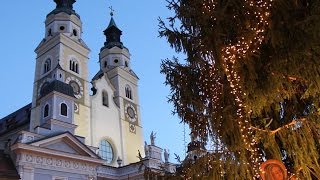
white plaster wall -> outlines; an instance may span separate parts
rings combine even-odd
[[[106,139],[110,142],[113,147],[114,155],[114,159],[111,165],[114,166],[118,166],[116,161],[118,156],[123,160],[122,143],[121,130],[119,110],[113,99],[114,94],[114,90],[112,86],[108,83],[104,76],[94,82],[97,93],[91,97],[91,109],[92,133],[92,138],[93,146],[99,147],[99,144],[102,139]],[[102,103],[102,92],[105,91],[108,93],[109,107],[104,106]]]
[[[108,76],[112,78],[111,81],[117,90],[116,94],[120,109],[120,114],[122,133],[122,143],[124,156],[123,159],[125,163],[131,163],[136,162],[140,159],[137,158],[138,150],[144,155],[143,140],[143,131],[141,125],[141,120],[139,103],[138,86],[137,81],[139,80],[131,74],[126,70],[120,67],[116,67],[108,72]],[[137,105],[138,121],[138,126],[136,126],[136,133],[130,132],[129,127],[129,123],[125,119],[124,99],[128,101]],[[132,95],[133,99],[125,98],[125,89],[126,85],[129,85],[132,91]]]

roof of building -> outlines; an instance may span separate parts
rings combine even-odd
[[[199,141],[195,140],[193,141],[192,141],[188,144],[187,149],[187,153],[192,151],[199,150],[206,150],[204,143],[203,143]]]
[[[49,139],[54,139],[52,138],[58,137],[64,135],[68,136],[70,138],[75,141],[79,143],[79,144],[82,148],[87,150],[87,152],[90,152],[91,156],[92,154],[94,158],[98,158],[101,159],[101,157],[99,156],[83,142],[80,142],[82,141],[78,139],[80,138],[84,138],[80,136],[77,136],[73,134],[68,131],[64,131],[66,132],[59,132],[51,134],[43,138],[33,141],[32,141],[26,144],[32,144]],[[66,139],[65,137],[64,139]]]
[[[77,1],[75,0],[54,0],[54,1],[56,4],[56,8],[47,15],[47,17],[52,14],[57,14],[63,12],[64,12],[70,15],[73,14],[77,16],[79,19],[80,17],[73,9],[73,4]]]
[[[20,176],[19,176],[17,171],[9,155],[5,154],[3,150],[0,150],[0,178],[13,179],[20,179]]]
[[[106,42],[104,43],[104,47],[101,48],[101,50],[105,49],[106,48],[111,49],[111,48],[116,46],[120,48],[121,49],[125,48],[122,42],[121,43],[121,38],[122,32],[117,26],[112,16],[111,18],[108,27],[104,30],[104,34],[106,37]]]
[[[8,115],[0,120],[0,135],[8,132],[12,130],[22,126],[30,122],[31,107],[31,103],[27,105]]]
[[[107,28],[108,29],[112,27],[114,27],[120,30],[117,26],[112,16],[111,19]]]
[[[97,73],[92,79],[92,81],[94,81],[101,78],[102,76],[103,78],[104,72],[100,69]]]
[[[45,96],[54,91],[59,92],[66,95],[71,97],[75,97],[74,94],[73,89],[70,85],[58,80],[54,80],[44,87],[40,92],[41,98]]]

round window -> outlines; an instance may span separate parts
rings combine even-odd
[[[60,26],[59,28],[62,32],[65,28],[64,26]]]
[[[106,160],[107,163],[111,163],[112,162],[114,157],[113,150],[113,149],[110,143],[106,140],[102,140],[100,143],[99,149],[101,158],[105,160]]]
[[[118,63],[119,61],[120,60],[116,59],[115,58],[114,63]]]

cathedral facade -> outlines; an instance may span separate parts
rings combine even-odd
[[[57,7],[46,16],[45,25],[45,36],[36,49],[36,64],[33,88],[32,102],[0,120],[0,157],[4,158],[3,163],[8,162],[12,176],[6,178],[29,180],[66,180],[95,179],[144,179],[144,169],[149,169],[161,172],[175,172],[175,166],[166,160],[162,160],[162,149],[153,143],[149,145],[143,141],[143,132],[140,115],[138,87],[138,77],[131,68],[130,52],[121,41],[122,32],[117,26],[111,14],[110,22],[104,33],[106,40],[100,51],[99,58],[100,69],[91,80],[88,76],[88,55],[90,50],[82,39],[82,23],[79,16],[72,7],[76,0],[54,0]]]

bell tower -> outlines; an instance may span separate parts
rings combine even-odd
[[[104,31],[104,35],[107,37],[103,47],[101,48],[99,56],[100,70],[92,81],[95,95],[92,98],[92,106],[93,128],[98,129],[102,126],[106,127],[104,135],[97,131],[93,132],[94,142],[96,142],[94,146],[98,145],[99,141],[106,139],[111,145],[116,156],[122,159],[123,165],[139,161],[137,157],[139,151],[144,155],[143,136],[140,113],[138,90],[138,78],[130,66],[131,62],[129,50],[125,47],[121,41],[122,32],[117,26],[113,17],[113,13],[111,13],[111,18],[108,26]],[[112,162],[110,159],[109,165],[116,165],[114,157]],[[104,104],[105,107],[100,107],[99,104]],[[109,117],[116,117],[114,118],[107,118]],[[105,102],[109,99],[108,103]]]
[[[88,69],[88,55],[90,50],[81,38],[82,28],[82,23],[79,16],[72,7],[76,0],[53,0],[56,4],[56,8],[49,13],[46,17],[45,24],[45,36],[38,46],[35,50],[37,55],[34,81],[30,130],[33,131],[40,125],[43,110],[41,109],[40,102],[40,92],[49,84],[54,80],[58,79],[63,82],[70,85],[73,89],[73,94],[75,98],[73,106],[74,110],[74,123],[79,127],[75,129],[75,134],[86,137],[86,144],[90,144],[90,128],[90,101],[89,92]],[[58,66],[59,71],[56,71]]]
[[[111,13],[111,19],[109,24],[104,33],[106,37],[106,41],[103,48],[102,48],[99,56],[100,65],[102,70],[107,73],[111,83],[112,83],[116,90],[115,93],[115,101],[120,108],[120,115],[123,140],[123,145],[125,157],[124,157],[127,162],[130,163],[137,161],[138,150],[143,154],[143,136],[141,119],[140,115],[140,111],[138,91],[138,77],[131,68],[130,63],[131,62],[129,50],[125,47],[121,41],[122,32],[117,26]]]

